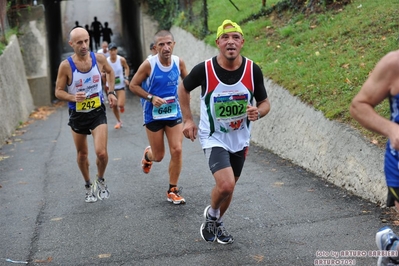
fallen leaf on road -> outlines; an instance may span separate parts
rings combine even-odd
[[[34,112],[33,111],[30,115],[30,118],[38,119],[42,120],[47,119],[47,117],[55,111],[55,108],[53,107],[45,106],[37,108]]]
[[[275,182],[273,185],[273,186],[278,187],[280,187],[284,185],[284,182]]]
[[[0,156],[0,161],[4,160],[5,159],[9,158],[9,156]]]
[[[48,263],[52,262],[53,258],[51,257],[46,258],[48,259],[40,260],[37,259],[33,261],[36,263]]]
[[[251,255],[252,258],[258,263],[263,261],[264,260],[264,256],[262,255]]]

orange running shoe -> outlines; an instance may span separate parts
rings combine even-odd
[[[122,126],[122,122],[118,122],[114,127],[116,129],[120,129]]]
[[[150,172],[152,164],[153,164],[151,161],[147,161],[145,156],[151,148],[151,146],[149,146],[145,148],[142,159],[141,164],[142,162],[142,169],[145,174],[148,174]]]
[[[167,200],[172,203],[177,205],[178,204],[183,204],[185,203],[185,199],[180,195],[180,193],[182,190],[182,188],[173,187],[170,191],[167,191]]]
[[[120,109],[120,113],[124,113],[125,109],[124,106],[122,106],[118,109]]]

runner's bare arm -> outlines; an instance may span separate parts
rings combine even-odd
[[[180,58],[179,57],[179,62],[180,72],[181,74],[180,75],[183,80],[188,74],[188,72],[186,68],[185,62]]]
[[[190,107],[190,92],[185,89],[184,84],[185,83],[181,82],[178,87],[178,91],[179,101],[183,119],[183,132],[184,136],[192,141],[196,140],[198,128],[193,119],[192,113]]]
[[[124,69],[124,76],[125,78],[129,78],[130,70],[129,65],[127,63],[126,59],[123,57],[121,57],[121,62],[122,66]],[[129,85],[129,80],[127,79],[125,79],[125,84],[128,85]]]
[[[66,91],[66,87],[68,83],[71,79],[71,75],[72,75],[70,66],[66,59],[60,64],[58,71],[57,78],[55,86],[55,96],[60,100],[72,102],[76,102],[76,98],[75,95],[71,94]]]
[[[146,99],[149,93],[144,90],[141,86],[142,82],[150,75],[151,67],[150,63],[146,59],[140,66],[139,68],[133,77],[129,85],[129,89],[135,94],[142,98]]]
[[[106,58],[101,54],[96,54],[97,63],[99,67],[102,71],[106,73],[106,79],[108,83],[108,100],[110,104],[110,108],[114,108],[112,107],[117,104],[117,99],[115,95],[111,94],[109,94],[109,92],[113,92],[115,88],[114,86],[115,84],[115,76],[114,72],[112,68],[109,64]]]
[[[104,55],[100,54],[96,54],[96,58],[99,68],[101,71],[106,73],[106,79],[108,83],[108,86],[110,91],[114,91],[115,80],[115,76],[114,72],[112,68],[109,64]]]
[[[388,54],[379,61],[370,75],[358,93],[353,99],[350,108],[350,113],[361,125],[370,130],[378,133],[390,138],[396,139],[397,144],[395,146],[399,147],[399,133],[397,124],[382,116],[376,112],[374,108],[385,99],[391,95],[399,95],[399,52],[395,51]]]

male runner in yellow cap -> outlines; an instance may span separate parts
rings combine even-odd
[[[246,157],[250,140],[251,124],[265,115],[270,111],[270,105],[264,84],[264,78],[259,66],[239,53],[244,44],[244,38],[242,29],[238,24],[226,19],[218,28],[216,38],[216,43],[219,49],[219,54],[214,57],[196,65],[179,86],[178,90],[184,125],[183,130],[183,135],[193,141],[197,138],[197,133],[215,181],[215,185],[211,192],[211,204],[204,209],[204,222],[201,226],[200,233],[203,239],[208,242],[216,241],[221,244],[228,244],[234,241],[233,237],[225,229],[222,218],[230,204],[236,183],[240,176]],[[201,108],[199,129],[194,122],[190,107],[190,92],[201,85]]]

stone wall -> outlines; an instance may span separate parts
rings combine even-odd
[[[21,52],[24,64],[27,79],[35,106],[43,106],[51,104],[52,88],[50,73],[48,53],[47,36],[45,13],[44,5],[39,5],[17,10],[18,15],[13,16],[18,19],[11,22],[12,26],[18,25],[18,29],[19,33],[18,40],[21,48]]]
[[[143,49],[143,53],[142,55],[143,59],[146,59],[149,54],[151,54],[151,52],[149,48],[150,44],[153,42],[155,34],[157,33],[158,29],[158,23],[148,15],[145,13],[141,13],[141,22],[142,20],[141,29],[141,41]]]
[[[0,128],[0,148],[3,143],[15,130],[18,125],[26,121],[34,108],[33,99],[30,90],[21,53],[21,49],[18,40],[15,35],[9,39],[9,43],[0,58],[0,102],[2,103],[0,106],[0,115],[1,119]]]

